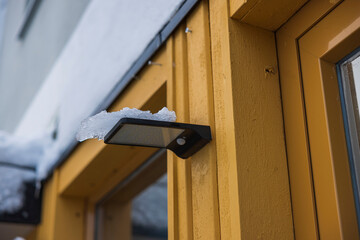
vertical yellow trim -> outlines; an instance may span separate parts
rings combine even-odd
[[[291,187],[294,222],[296,239],[318,239],[318,232],[312,174],[308,144],[307,126],[306,126],[304,102],[302,92],[301,77],[298,60],[297,45],[297,38],[324,14],[336,5],[336,1],[330,2],[326,0],[312,1],[306,5],[281,28],[276,32],[279,62],[279,67],[281,75],[280,80],[281,81],[284,117],[287,147],[288,162]]]
[[[185,25],[181,25],[174,35],[174,64],[175,90],[176,88],[175,99],[176,104],[175,108],[179,122],[189,122],[189,118],[188,77],[187,47],[185,32]],[[191,185],[192,181],[191,176],[191,162],[186,160],[175,157],[174,160],[177,167],[177,178],[178,200],[178,208],[182,212],[177,216],[179,217],[178,222],[179,239],[192,239],[193,234],[192,205],[192,190]]]
[[[273,32],[251,26],[229,18],[228,7],[225,1],[211,0],[210,5],[210,17],[214,91],[215,104],[216,136],[218,159],[218,173],[220,205],[221,235],[222,239],[294,239],[293,232],[288,175],[283,128],[279,81],[278,80],[275,38]]]
[[[188,64],[189,92],[189,119],[191,123],[198,124],[210,125],[213,130],[215,129],[214,116],[211,63],[210,44],[208,5],[207,1],[202,1],[194,11],[187,19],[187,26],[191,31],[187,36]],[[194,239],[220,239],[220,231],[218,206],[217,177],[216,142],[212,141],[188,160],[191,161],[192,186],[193,224],[193,235]]]
[[[351,181],[341,108],[339,100],[339,91],[335,66],[336,62],[360,45],[359,41],[360,25],[360,2],[356,0],[345,0],[328,14],[303,36],[299,40],[299,51],[303,84],[311,153],[311,160],[313,171],[320,238],[329,239],[358,239],[359,235],[354,203],[353,191]],[[335,62],[328,62],[323,56],[331,52],[336,52],[332,53],[333,57],[337,55]]]
[[[177,166],[174,160],[176,157],[168,150],[167,155],[168,193],[168,240],[175,240],[179,239],[179,233],[178,222],[179,214],[178,210],[177,177]],[[167,101],[167,106],[170,110],[174,110],[175,106],[176,106],[175,99],[174,72],[172,63],[174,62],[174,48],[173,37],[171,36],[167,41],[166,45],[167,65],[166,63],[167,68],[168,78],[166,83],[167,91],[166,89]]]
[[[58,176],[58,171],[55,171],[51,179],[45,184],[43,192],[43,197],[42,216],[42,220],[40,224],[37,228],[37,239],[40,240],[50,240],[54,239],[55,217],[55,212],[57,194]]]
[[[283,101],[290,173],[295,230],[297,239],[359,239],[347,160],[337,80],[334,64],[357,46],[359,37],[354,36],[360,25],[353,20],[359,19],[358,7],[358,1],[345,0],[338,6],[339,1],[332,1],[312,1],[303,8],[277,32]],[[308,129],[309,143],[307,134]]]
[[[239,199],[239,192],[237,176],[236,146],[235,139],[235,126],[234,121],[232,84],[230,51],[229,20],[228,6],[227,1],[210,0],[209,3],[212,63],[213,77],[215,121],[215,134],[218,164],[218,178],[219,200],[221,235],[222,239],[241,239]]]
[[[169,211],[168,215],[169,219],[169,238],[174,239],[192,239],[193,235],[192,214],[192,197],[191,174],[191,162],[177,157],[172,152],[168,152],[168,189],[169,193],[168,206]],[[172,38],[168,40],[167,47],[169,63],[169,78],[167,82],[167,104],[170,109],[176,111],[177,117],[177,121],[182,122],[189,122],[188,88],[187,57],[187,46],[185,32],[185,25],[181,25]]]
[[[83,239],[84,235],[84,208],[83,210],[84,202],[82,199],[74,198],[65,198],[60,196],[58,192],[59,180],[59,172],[57,169],[50,180],[46,184],[44,188],[42,219],[41,224],[37,228],[36,239],[41,240],[60,240],[65,239],[70,240],[74,239],[75,240]]]
[[[67,197],[58,196],[56,204],[56,209],[54,233],[54,240],[61,240],[65,239],[70,240],[78,240],[84,239],[85,229],[84,225],[85,221],[84,216],[85,218],[84,200],[79,198]]]

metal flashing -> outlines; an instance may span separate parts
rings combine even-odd
[[[164,28],[160,31],[160,35],[162,43],[164,43],[173,32],[175,29],[181,22],[184,18],[193,8],[198,1],[199,0],[189,0],[184,2],[177,12]]]

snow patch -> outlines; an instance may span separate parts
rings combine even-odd
[[[25,198],[25,187],[24,183],[27,181],[32,181],[36,178],[35,172],[17,169],[16,168],[0,167],[0,213],[6,212],[7,213],[13,213],[19,210],[23,205]]]
[[[142,192],[133,200],[132,205],[132,218],[133,224],[147,229],[152,229],[160,231],[165,229],[167,229],[167,191],[167,174],[166,174]]]
[[[6,212],[9,213],[13,213],[20,209],[23,205],[24,200],[25,182],[34,181],[36,177],[36,172],[29,169],[19,168],[15,166],[26,167],[35,167],[39,164],[39,159],[42,159],[48,148],[52,146],[53,142],[51,132],[32,137],[22,136],[24,137],[14,136],[0,130],[0,209],[0,213]]]
[[[46,149],[52,145],[53,141],[51,136],[51,132],[49,132],[35,136],[27,137],[29,136],[17,136],[11,135],[3,131],[0,131],[0,162],[4,162],[17,164],[27,166],[34,167],[38,165],[39,159],[43,156]]]
[[[104,140],[104,138],[108,132],[112,129],[119,120],[123,118],[133,118],[153,120],[174,122],[176,119],[176,115],[174,111],[170,111],[165,107],[157,113],[153,114],[149,111],[142,111],[135,108],[132,109],[127,107],[117,112],[111,112],[103,111],[82,121],[82,122],[76,136],[76,139],[81,142],[88,139],[92,138],[96,138],[100,140]]]
[[[0,133],[0,161],[9,162],[32,166],[37,166],[37,173],[0,166],[0,211],[16,211],[22,204],[23,200],[24,182],[35,177],[39,180],[46,178],[60,157],[73,142],[81,120],[92,115],[143,52],[151,41],[159,32],[182,4],[184,0],[140,0],[136,1],[120,0],[92,0],[89,4],[70,39],[51,70],[47,78],[22,119],[13,137],[4,133]],[[120,120],[121,114],[103,112],[100,116],[79,132],[92,129],[93,132],[82,133],[80,139],[84,140],[88,137],[103,137],[102,133],[111,129],[106,125]],[[53,143],[48,136],[41,136],[37,134],[47,129],[53,124],[55,118],[57,122],[57,139]],[[151,116],[161,116],[163,112],[158,113]],[[116,120],[100,120],[103,117]],[[39,137],[23,137],[35,135]],[[175,112],[174,114],[172,120],[175,121]],[[140,114],[149,115],[149,112]],[[155,120],[167,120],[160,118]]]

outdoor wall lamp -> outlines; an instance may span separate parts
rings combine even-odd
[[[179,157],[185,159],[191,156],[212,140],[210,127],[208,126],[172,122],[150,120],[130,118],[122,118],[117,123],[109,132],[105,137],[104,142],[107,144],[128,145],[133,146],[141,146],[161,148],[165,148],[171,150]]]

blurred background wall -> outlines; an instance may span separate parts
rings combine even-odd
[[[90,0],[4,0],[0,0],[0,14],[4,20],[0,26],[0,116],[0,130],[4,130],[12,133],[16,128],[23,115],[36,94],[73,31],[87,6]],[[27,18],[27,13],[33,4],[37,4],[36,17],[32,18]],[[21,29],[27,21],[30,21],[27,30],[22,38],[18,37]]]

